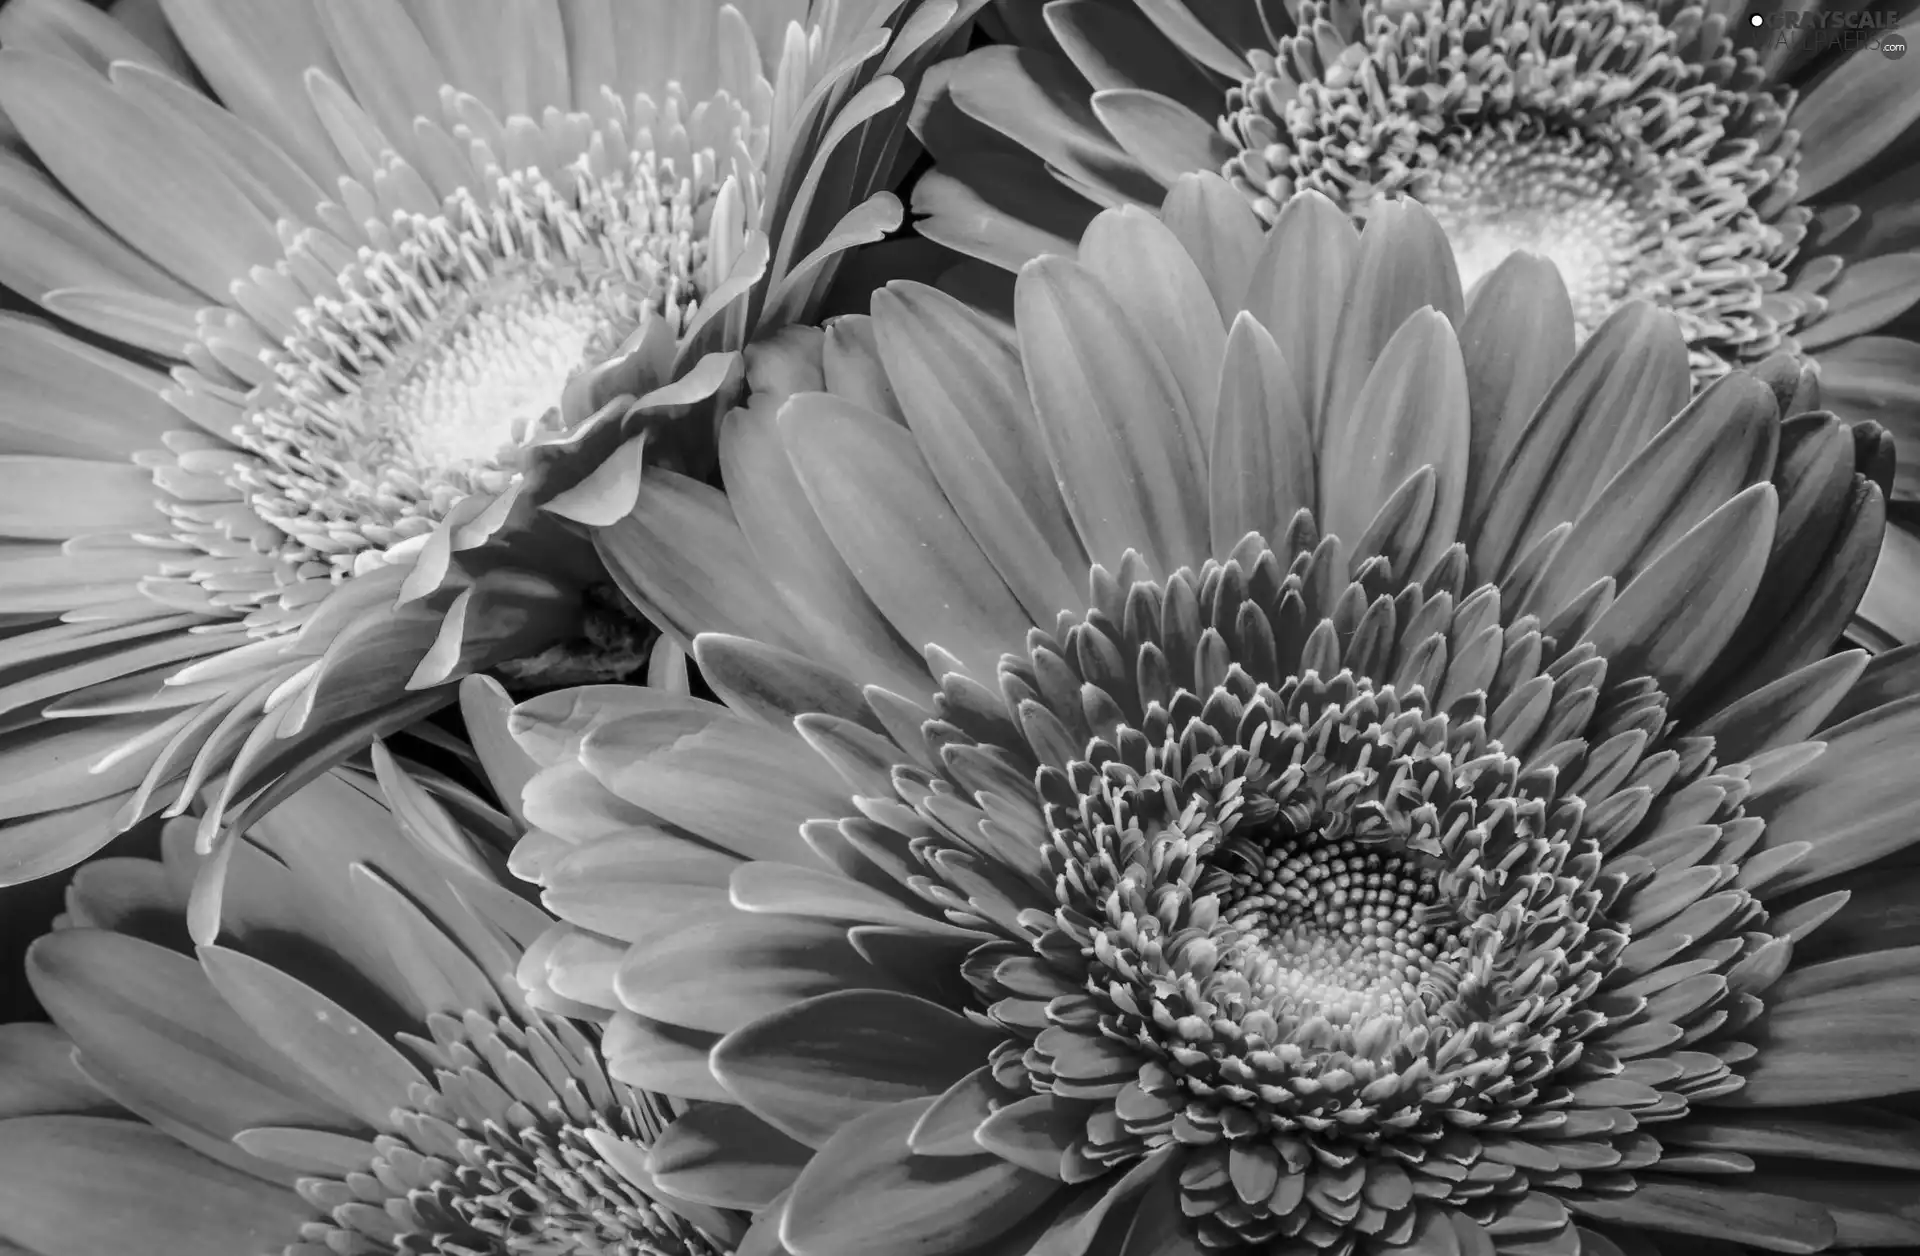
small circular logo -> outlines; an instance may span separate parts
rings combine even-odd
[[[1764,18],[1760,13],[1751,14],[1750,21],[1752,26],[1759,27],[1764,24]]]
[[[1878,48],[1885,57],[1890,60],[1897,60],[1904,56],[1907,51],[1907,45],[1905,39],[1897,33],[1890,33],[1880,38],[1878,42]]]

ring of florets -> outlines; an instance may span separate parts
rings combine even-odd
[[[1623,0],[1426,0],[1367,6],[1355,17],[1313,2],[1273,53],[1250,53],[1254,74],[1229,92],[1220,128],[1237,150],[1224,171],[1269,222],[1295,190],[1318,189],[1362,218],[1380,198],[1405,195],[1430,203],[1456,238],[1503,236],[1516,249],[1558,242],[1581,329],[1590,331],[1619,301],[1655,294],[1680,317],[1703,377],[1777,350],[1813,304],[1766,299],[1783,288],[1809,215],[1793,203],[1796,157],[1786,123],[1792,96],[1765,90],[1751,51],[1699,58],[1682,52],[1680,35],[1646,6]]]

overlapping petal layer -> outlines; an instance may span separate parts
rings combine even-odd
[[[194,949],[183,924],[197,863],[190,820],[173,821],[160,859],[97,860],[75,876],[66,917],[30,952],[29,973],[56,1026],[6,1025],[0,1040],[9,1075],[0,1130],[0,1241],[36,1256],[132,1250],[161,1253],[346,1251],[413,1254],[599,1252],[654,1256],[709,1256],[730,1250],[745,1221],[710,1208],[660,1202],[644,1168],[645,1150],[671,1109],[605,1076],[594,1032],[530,1009],[513,977],[521,950],[551,919],[452,851],[484,852],[508,827],[507,817],[475,811],[480,829],[467,829],[434,794],[383,762],[392,812],[366,777],[329,774],[294,796],[232,850],[221,944]]]
[[[722,465],[751,470],[756,492],[729,501],[671,477],[600,541],[628,590],[689,644],[720,702],[618,686],[551,694],[516,709],[514,734],[534,763],[514,865],[565,923],[529,949],[521,976],[545,1003],[600,1008],[612,1076],[691,1102],[648,1157],[657,1185],[678,1197],[759,1212],[749,1243],[799,1256],[978,1254],[1799,1252],[1920,1241],[1912,948],[1890,914],[1912,894],[1912,665],[1905,652],[1830,654],[1873,567],[1892,457],[1884,432],[1802,409],[1811,374],[1781,358],[1689,398],[1686,345],[1672,319],[1639,303],[1617,310],[1576,350],[1568,292],[1545,260],[1511,258],[1464,302],[1445,238],[1425,210],[1389,202],[1360,234],[1319,194],[1293,197],[1264,241],[1243,198],[1210,176],[1179,180],[1163,223],[1138,209],[1101,214],[1077,252],[1022,268],[1011,328],[920,286],[893,284],[864,319],[788,334],[751,354],[754,397],[722,425]]]
[[[220,784],[201,836],[260,814],[333,761],[451,700],[453,680],[500,666],[533,685],[639,667],[647,643],[599,568],[582,529],[627,514],[645,461],[697,470],[711,460],[711,419],[739,389],[739,347],[817,307],[844,250],[896,227],[907,93],[976,6],[888,0],[515,4],[508,22],[473,22],[456,6],[301,2],[265,28],[246,5],[179,0],[155,46],[76,0],[29,0],[7,7],[0,105],[40,163],[0,153],[1,277],[52,313],[139,352],[109,353],[36,319],[0,322],[5,508],[1,542],[0,765],[7,820],[0,877],[22,880],[66,866],[106,841],[117,823]]]
[[[1159,206],[1182,172],[1224,171],[1268,220],[1294,189],[1318,189],[1361,218],[1383,197],[1408,194],[1430,205],[1447,229],[1467,287],[1517,248],[1544,254],[1563,270],[1583,335],[1626,299],[1645,299],[1677,314],[1700,380],[1789,347],[1819,364],[1825,404],[1846,419],[1884,422],[1913,456],[1914,314],[1920,268],[1910,162],[1920,91],[1912,59],[1882,54],[1878,39],[1920,36],[1909,5],[1639,3],[1635,0],[1371,0],[1367,3],[1186,3],[1182,0],[1058,0],[996,6],[1009,45],[982,48],[937,70],[922,95],[918,127],[939,163],[914,192],[924,234],[1008,270],[1043,252],[1065,252],[1098,210],[1121,202]],[[1861,614],[1857,636],[1875,650],[1920,637],[1919,575],[1903,533]],[[1897,476],[1896,501],[1919,502],[1908,465]]]

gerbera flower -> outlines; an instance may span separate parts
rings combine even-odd
[[[640,504],[640,526],[676,497],[703,554],[735,554],[696,607],[667,547],[627,573],[692,645],[722,704],[616,689],[553,694],[520,707],[514,726],[541,770],[523,793],[534,834],[515,855],[566,924],[544,945],[548,980],[617,997],[608,1050],[633,1083],[698,1100],[649,1155],[658,1186],[693,1201],[763,1210],[748,1241],[802,1256],[1549,1253],[1804,1251],[1920,1240],[1920,1128],[1898,1113],[1920,1087],[1907,848],[1920,833],[1912,669],[1830,655],[1878,548],[1885,434],[1791,409],[1805,373],[1785,361],[1728,374],[1689,403],[1687,346],[1673,317],[1630,302],[1574,349],[1574,307],[1553,266],[1529,255],[1503,262],[1465,306],[1441,227],[1421,208],[1385,203],[1361,235],[1317,192],[1292,197],[1264,244],[1245,201],[1216,176],[1178,183],[1171,229],[1138,208],[1098,216],[1073,260],[1048,255],[1021,270],[1012,332],[927,288],[895,283],[873,301],[874,362],[835,381],[833,343],[792,332],[753,368],[795,392],[776,412],[764,393],[722,425],[722,459],[755,469],[755,493],[728,506],[685,483]]]
[[[929,77],[922,135],[940,162],[913,194],[924,235],[1011,270],[1042,251],[1066,251],[1098,209],[1121,202],[1158,206],[1181,172],[1223,172],[1269,223],[1294,190],[1317,189],[1361,219],[1385,197],[1412,196],[1428,206],[1446,229],[1466,288],[1518,248],[1543,254],[1560,267],[1583,335],[1625,301],[1645,298],[1678,318],[1698,381],[1792,348],[1820,364],[1820,404],[1847,418],[1887,422],[1913,459],[1920,439],[1908,440],[1920,362],[1907,312],[1920,297],[1920,227],[1915,224],[1908,130],[1920,115],[1920,61],[1882,54],[1878,37],[1920,38],[1920,19],[1890,26],[1906,5],[1637,3],[1633,0],[1374,0],[1354,3],[1156,0],[1063,0],[996,6],[1015,44],[977,50]],[[1886,556],[1887,571],[1864,607],[1860,634],[1877,647],[1920,638],[1920,559],[1906,545]],[[1899,468],[1897,498],[1920,505],[1920,462]]]
[[[235,850],[222,944],[194,950],[181,923],[198,857],[189,820],[171,821],[160,860],[101,859],[76,874],[62,927],[34,944],[28,974],[57,1024],[0,1028],[0,1236],[8,1251],[53,1256],[139,1251],[157,1256],[353,1253],[710,1256],[731,1250],[745,1219],[657,1199],[643,1167],[645,1149],[670,1109],[606,1076],[594,1029],[531,1009],[513,978],[521,947],[549,918],[497,883],[451,866],[419,842],[418,825],[484,847],[489,834],[465,832],[405,777],[390,814],[370,780],[351,774],[322,777],[272,813]]]
[[[39,163],[0,153],[0,278],[72,323],[145,352],[119,355],[30,318],[0,320],[0,384],[6,399],[0,603],[11,633],[0,650],[0,817],[19,821],[0,840],[0,878],[22,880],[72,864],[127,819],[221,781],[202,836],[256,815],[339,757],[451,700],[450,680],[492,666],[536,684],[633,669],[645,646],[579,527],[624,516],[645,459],[684,466],[712,445],[707,416],[738,387],[738,346],[813,309],[847,247],[882,236],[901,219],[889,186],[902,153],[906,92],[974,6],[902,0],[519,1],[483,15],[453,4],[290,3],[264,22],[250,5],[188,0],[166,6],[178,44],[160,52],[77,0],[10,4],[0,103]]]

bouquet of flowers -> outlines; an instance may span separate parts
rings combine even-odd
[[[1725,1256],[1920,1247],[1920,576],[1920,15],[1811,0],[7,0],[0,15],[0,793],[0,876],[22,990],[0,1028],[0,1254],[100,1256]]]

